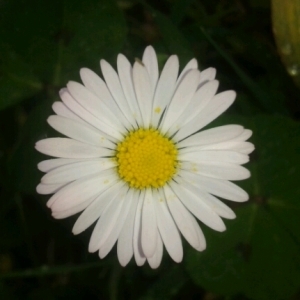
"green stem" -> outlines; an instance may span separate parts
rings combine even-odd
[[[109,284],[109,299],[112,300],[117,300],[118,298],[118,291],[119,283],[121,276],[122,272],[122,268],[119,264],[117,260],[116,259],[113,265],[113,268],[110,279]]]

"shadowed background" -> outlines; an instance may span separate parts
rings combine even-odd
[[[300,1],[262,0],[155,0],[151,1],[73,0],[0,0],[0,264],[0,299],[120,299],[206,299],[300,299],[300,124],[300,45]],[[121,52],[132,62],[143,53],[144,47],[151,44],[157,50],[160,70],[168,56],[176,53],[182,66],[193,57],[197,57],[200,68],[216,67],[220,90],[233,89],[238,93],[235,103],[226,113],[210,125],[240,124],[254,131],[251,141],[257,148],[251,156],[251,163],[245,165],[251,170],[252,178],[238,183],[250,194],[250,201],[242,204],[226,203],[235,209],[237,220],[225,220],[227,231],[223,233],[215,232],[200,224],[207,240],[207,249],[200,254],[184,242],[184,260],[178,266],[165,253],[161,266],[156,270],[151,270],[149,266],[137,267],[133,259],[125,269],[118,264],[115,247],[103,261],[95,254],[88,254],[87,247],[92,228],[78,236],[72,236],[71,229],[77,216],[62,220],[54,220],[45,205],[49,196],[38,195],[35,190],[42,173],[36,169],[37,162],[47,158],[33,150],[36,140],[57,135],[46,123],[47,117],[52,113],[51,104],[58,99],[58,91],[70,80],[79,81],[79,68],[88,67],[100,74],[99,61],[103,57],[115,67],[117,54]]]

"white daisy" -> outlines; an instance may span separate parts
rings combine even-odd
[[[253,133],[239,125],[228,125],[199,131],[225,111],[233,102],[236,95],[234,91],[227,91],[217,94],[218,82],[215,78],[216,71],[213,67],[200,72],[195,59],[191,60],[179,75],[179,64],[177,55],[170,56],[160,75],[155,50],[150,46],[145,49],[142,61],[137,60],[132,67],[125,55],[119,54],[117,61],[118,74],[104,59],[100,61],[104,81],[91,70],[84,68],[79,71],[84,85],[71,81],[60,92],[61,101],[53,104],[54,115],[48,117],[48,124],[68,138],[48,138],[37,142],[36,149],[43,153],[57,158],[43,161],[37,165],[40,171],[46,172],[37,188],[39,194],[54,194],[47,203],[54,218],[61,219],[83,211],[73,227],[73,234],[79,234],[96,222],[89,244],[89,252],[99,252],[100,258],[105,258],[117,241],[117,251],[120,264],[125,267],[133,256],[140,267],[147,260],[151,268],[157,268],[161,263],[164,245],[174,262],[181,262],[183,255],[181,235],[199,252],[206,248],[205,238],[196,219],[217,231],[225,231],[225,226],[221,218],[234,219],[236,214],[216,197],[238,202],[248,201],[248,193],[228,180],[241,180],[250,177],[249,171],[241,166],[249,161],[248,154],[254,150],[254,145],[246,141]]]

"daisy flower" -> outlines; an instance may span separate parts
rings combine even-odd
[[[134,255],[137,266],[142,266],[147,261],[152,268],[157,268],[161,262],[164,248],[175,262],[180,262],[183,257],[182,237],[199,252],[206,248],[206,242],[197,220],[216,231],[225,231],[225,226],[222,218],[233,219],[236,214],[217,197],[240,203],[249,199],[247,193],[229,180],[247,179],[251,173],[241,165],[249,161],[248,154],[254,150],[254,145],[246,141],[253,133],[239,125],[228,125],[205,130],[201,130],[226,110],[233,102],[237,93],[228,91],[217,94],[218,82],[215,78],[216,70],[212,67],[200,72],[196,59],[192,59],[179,75],[179,61],[176,55],[170,56],[159,75],[156,53],[149,45],[144,52],[142,60],[137,60],[132,66],[124,55],[119,54],[117,60],[117,72],[104,60],[100,61],[103,79],[87,68],[80,69],[80,74],[83,84],[71,81],[59,92],[62,102],[53,103],[54,114],[48,118],[49,125],[66,137],[47,138],[36,143],[36,149],[40,152],[56,158],[40,162],[37,167],[45,173],[36,189],[39,194],[53,194],[47,203],[55,219],[62,219],[81,212],[73,228],[73,234],[79,234],[96,222],[88,247],[90,252],[98,251],[100,258],[104,258],[117,242],[117,253],[120,264],[125,267]]]

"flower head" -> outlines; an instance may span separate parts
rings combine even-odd
[[[117,63],[118,73],[104,60],[100,61],[104,81],[91,70],[84,68],[79,71],[84,85],[70,81],[60,92],[61,101],[53,104],[54,115],[48,117],[48,124],[68,138],[48,138],[37,142],[36,150],[56,158],[40,162],[38,168],[45,173],[36,191],[41,194],[54,194],[47,203],[54,218],[60,219],[82,212],[73,228],[73,234],[79,234],[96,222],[89,244],[89,252],[99,252],[100,258],[105,258],[116,242],[119,261],[124,267],[134,255],[137,265],[142,265],[147,261],[153,269],[160,265],[164,246],[174,261],[181,262],[183,255],[181,236],[185,238],[191,246],[200,252],[206,248],[205,238],[196,219],[215,230],[224,232],[225,226],[221,218],[234,219],[236,214],[216,197],[238,202],[249,200],[247,193],[229,180],[241,180],[250,177],[249,171],[241,166],[249,161],[248,155],[255,147],[246,141],[253,133],[239,125],[228,125],[201,131],[208,124],[225,111],[233,102],[236,95],[234,91],[227,91],[217,94],[218,82],[215,78],[216,70],[211,68],[199,72],[195,58],[191,60],[179,75],[179,63],[176,55],[170,56],[160,75],[155,50],[150,46],[145,49],[142,61],[136,61],[132,67],[124,55],[119,53]]]

